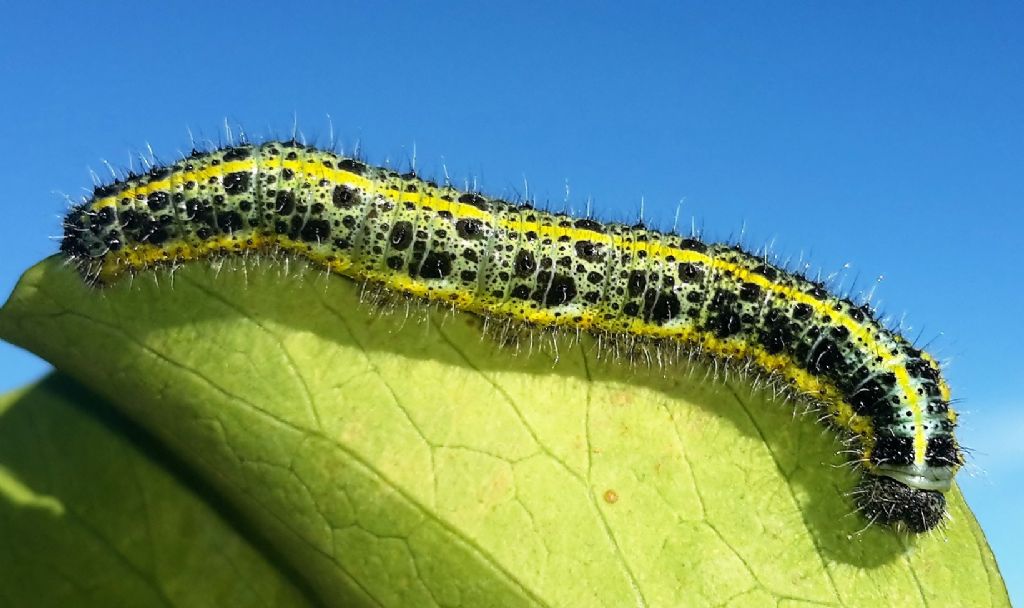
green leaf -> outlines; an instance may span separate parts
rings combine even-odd
[[[154,448],[142,432],[89,391],[63,374],[53,374],[35,385],[0,397],[0,606],[313,606],[302,595],[304,583],[270,548],[255,546],[248,539],[257,535],[229,524],[230,507],[206,502],[203,484],[189,477],[172,456]]]
[[[230,508],[245,529],[255,531],[324,604],[406,606],[761,605],[789,601],[852,605],[1008,605],[1007,595],[983,535],[956,489],[949,495],[951,523],[937,532],[913,538],[864,524],[844,495],[857,483],[834,438],[809,415],[794,415],[794,406],[750,387],[745,379],[712,380],[696,365],[636,366],[598,348],[590,337],[572,340],[536,335],[510,348],[481,337],[480,321],[473,317],[399,305],[391,314],[379,314],[378,305],[361,302],[358,285],[311,270],[297,273],[275,263],[229,261],[222,269],[199,263],[168,273],[148,273],[103,290],[88,288],[58,260],[50,259],[28,272],[0,314],[0,335],[39,354],[105,397],[150,433]]]

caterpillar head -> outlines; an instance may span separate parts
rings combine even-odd
[[[854,493],[855,501],[859,509],[869,521],[885,525],[903,524],[913,532],[920,533],[933,529],[941,522],[945,514],[946,502],[945,495],[941,491],[915,488],[890,477],[866,474]]]

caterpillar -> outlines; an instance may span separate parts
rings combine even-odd
[[[882,324],[870,307],[830,293],[823,285],[729,244],[707,243],[698,238],[544,211],[444,185],[291,141],[273,141],[194,152],[187,158],[95,188],[92,198],[72,208],[65,219],[60,249],[90,284],[107,285],[126,273],[223,255],[262,252],[299,256],[331,272],[379,285],[388,291],[496,319],[549,328],[572,328],[612,338],[621,337],[671,344],[725,360],[747,362],[824,410],[826,420],[858,446],[852,459],[864,473],[852,495],[856,506],[869,521],[921,533],[939,526],[945,515],[945,495],[964,457],[953,434],[957,419],[937,361]]]

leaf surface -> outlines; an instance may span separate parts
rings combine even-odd
[[[314,596],[303,596],[305,583],[272,548],[250,542],[259,535],[231,524],[231,508],[214,500],[203,482],[192,478],[174,457],[155,447],[145,434],[81,384],[58,372],[31,386],[0,397],[0,606],[182,606],[195,607],[238,606],[297,607],[316,605]]]
[[[29,270],[0,314],[0,335],[39,354],[107,399],[175,456],[293,569],[324,605],[445,606],[603,606],[748,605],[811,603],[841,605],[1008,605],[1006,593],[983,534],[956,489],[949,495],[952,520],[942,531],[913,538],[865,525],[845,496],[857,482],[833,436],[795,406],[752,388],[746,378],[713,378],[697,364],[629,365],[627,355],[607,353],[587,335],[576,341],[539,335],[510,348],[482,338],[480,319],[400,304],[389,315],[360,300],[360,287],[343,278],[285,269],[280,263],[228,261],[222,267],[196,264],[168,273],[148,273],[103,290],[88,288],[55,258]]]

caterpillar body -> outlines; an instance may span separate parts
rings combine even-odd
[[[269,142],[207,151],[95,189],[93,197],[68,212],[61,249],[91,284],[109,284],[125,273],[226,254],[269,252],[296,255],[330,271],[417,298],[444,303],[475,314],[537,326],[574,328],[598,334],[670,343],[731,361],[747,361],[825,410],[830,424],[853,438],[864,479],[853,494],[858,507],[870,521],[926,532],[943,521],[946,491],[964,459],[953,433],[957,421],[937,361],[879,322],[870,308],[830,294],[823,285],[777,266],[734,245],[712,244],[690,237],[542,211],[389,170],[294,142]]]

